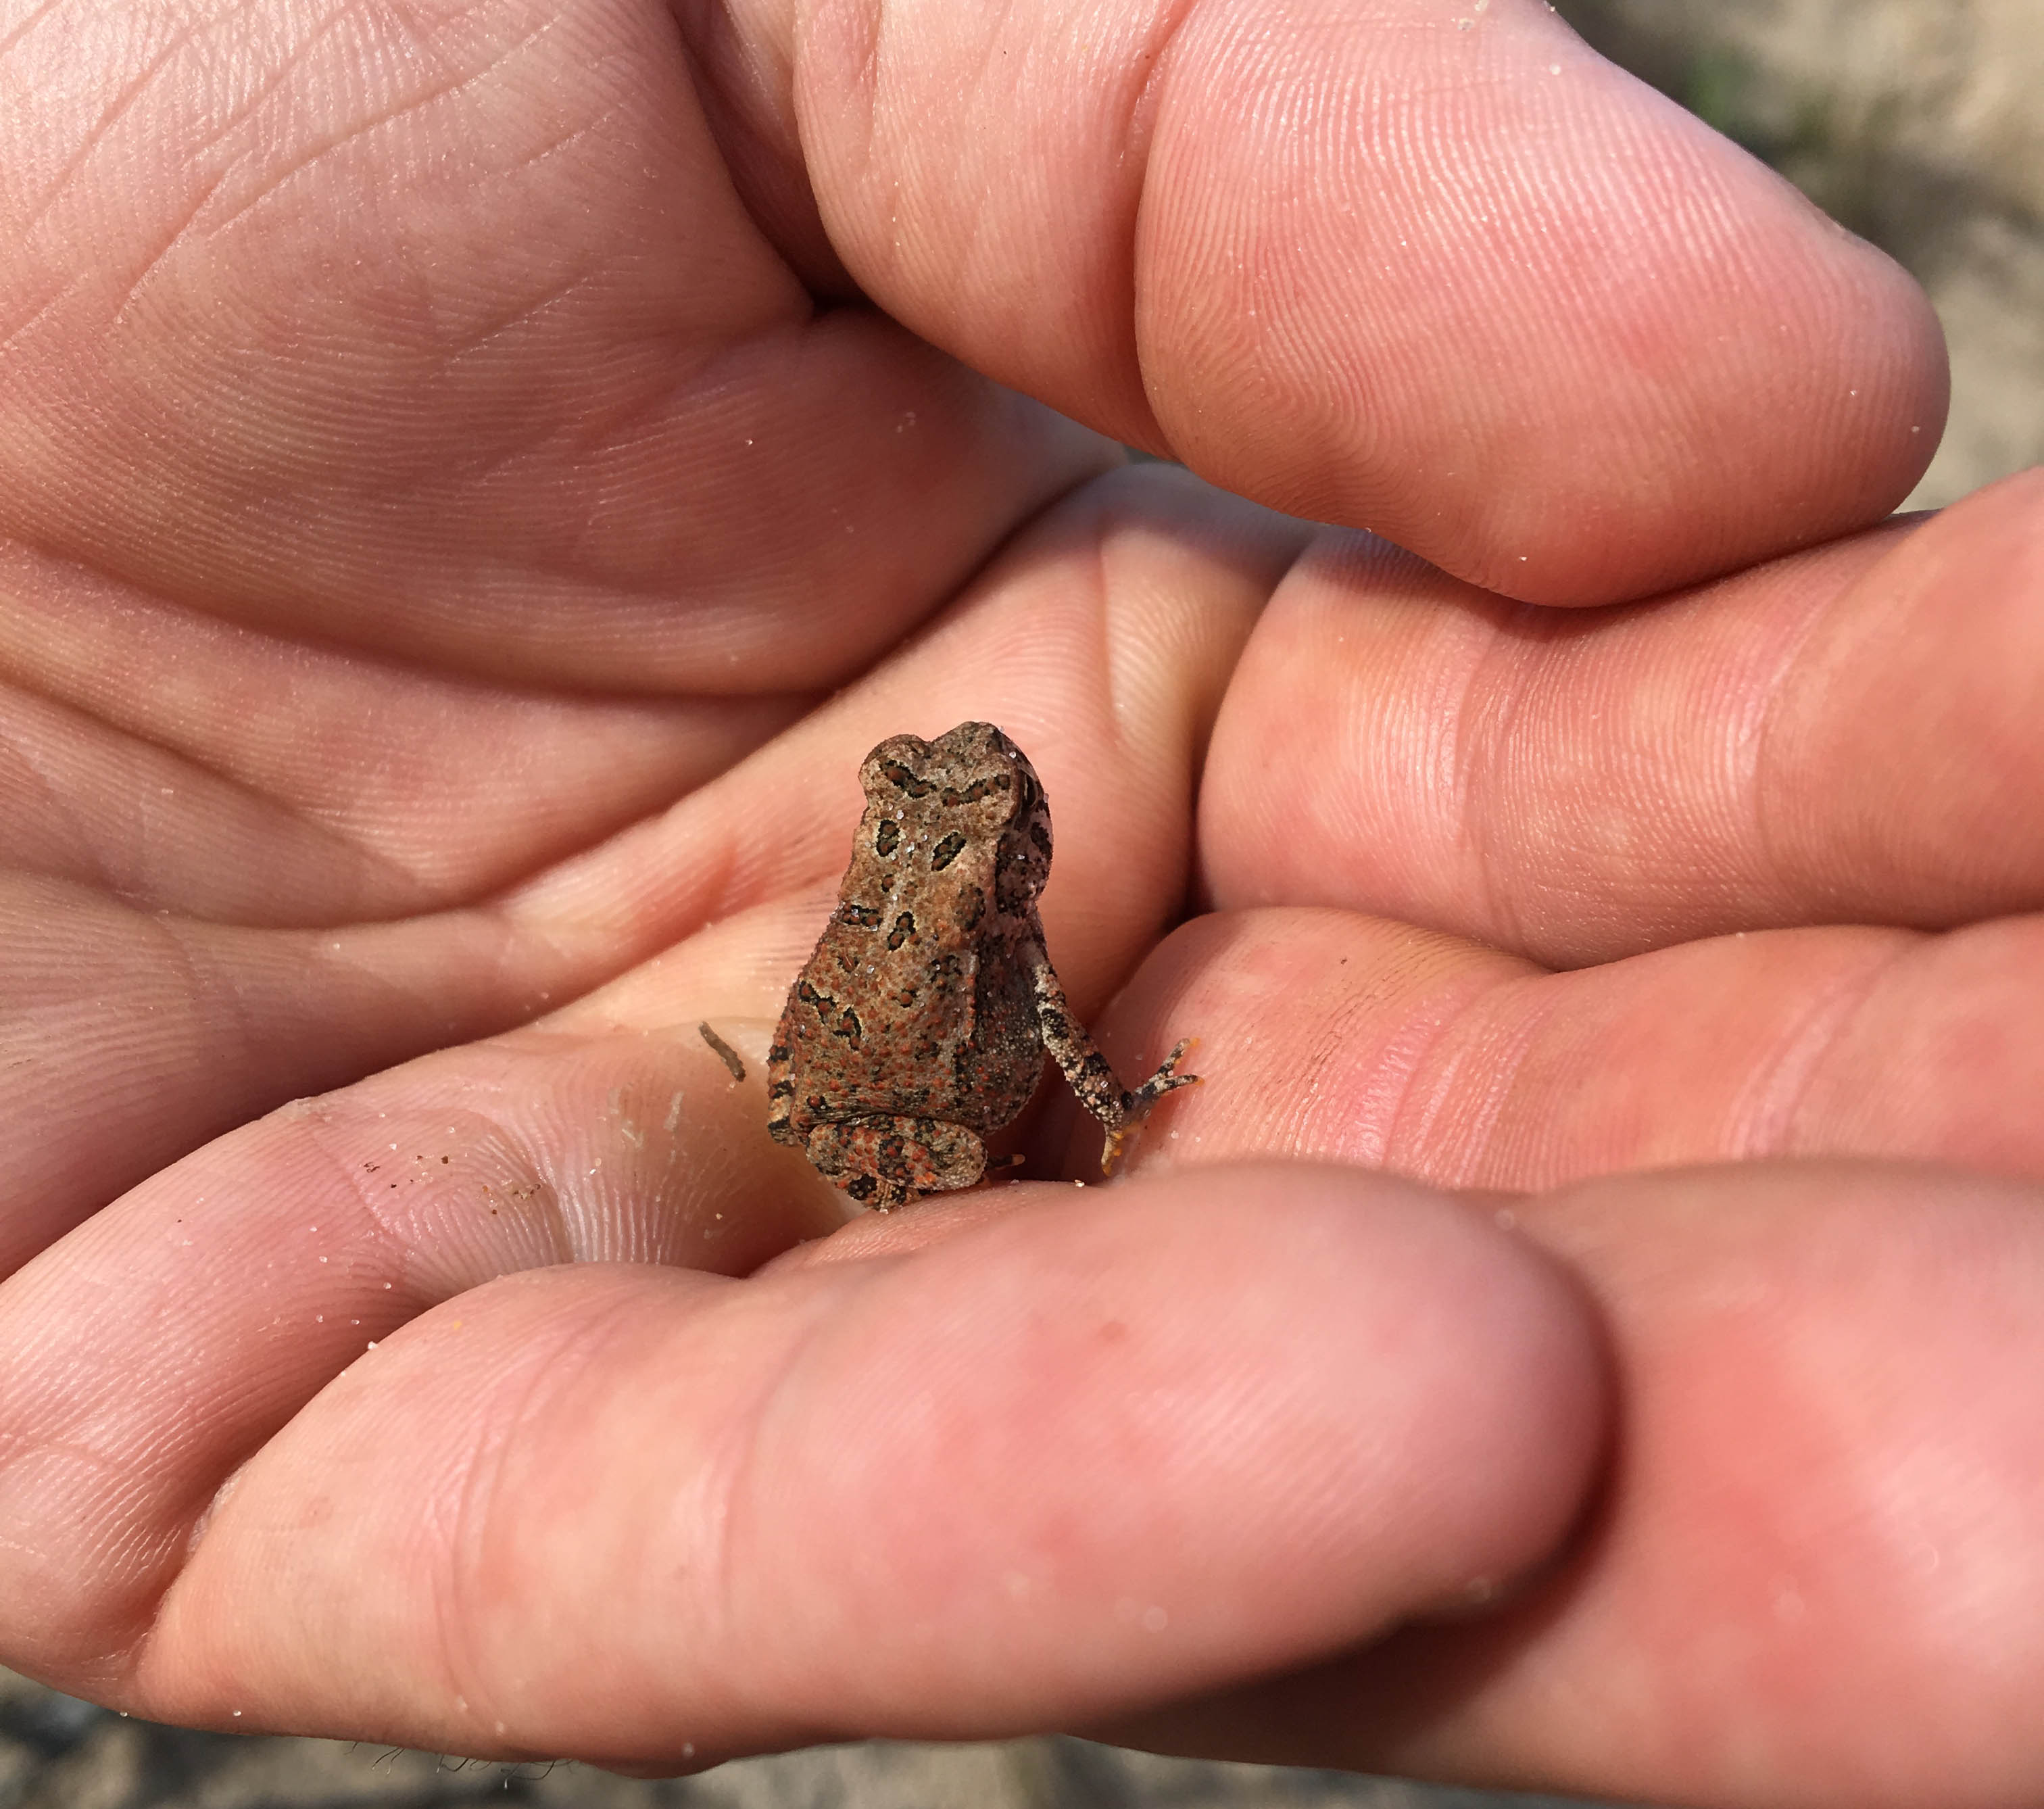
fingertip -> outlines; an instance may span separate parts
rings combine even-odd
[[[816,1473],[816,1421],[770,1468],[805,1508],[828,1489],[836,1518],[857,1533],[824,1612],[880,1628],[875,1639],[829,1657],[831,1700],[860,1706],[854,1725],[942,1737],[1043,1725],[1216,1684],[1367,1638],[1411,1615],[1485,1596],[1550,1557],[1580,1511],[1596,1469],[1605,1415],[1602,1358],[1593,1319],[1570,1281],[1490,1216],[1392,1178],[1352,1171],[1270,1166],[1161,1174],[1083,1193],[1016,1187],[1047,1199],[898,1264],[807,1356],[846,1381],[829,1409],[828,1473]],[[797,1626],[819,1611],[816,1578],[771,1579],[790,1588],[744,1617],[752,1625]]]
[[[1301,23],[1289,58],[1228,26],[1184,33],[1175,48],[1177,90],[1208,109],[1219,90],[1263,93],[1253,118],[1224,109],[1161,126],[1147,211],[1141,340],[1152,404],[1177,455],[1210,480],[1297,516],[1374,530],[1456,576],[1525,602],[1593,605],[1657,593],[1869,524],[1900,502],[1929,461],[1944,418],[1948,381],[1942,332],[1917,285],[1887,256],[1836,226],[1773,172],[1663,97],[1593,54],[1542,8],[1505,6],[1456,31],[1433,10],[1385,6],[1376,32],[1336,36]],[[1337,134],[1301,122],[1341,120]]]
[[[866,1260],[794,1262],[743,1283],[609,1265],[510,1276],[437,1309],[340,1378],[252,1462],[212,1523],[158,1630],[146,1676],[182,1719],[308,1727],[486,1751],[579,1751],[637,1769],[833,1736],[981,1738],[1097,1718],[1308,1661],[1454,1600],[1470,1600],[1550,1557],[1577,1517],[1596,1472],[1605,1402],[1596,1327],[1562,1272],[1482,1212],[1379,1174],[1269,1166],[1178,1172],[1085,1191],[1018,1185],[973,1223],[959,1202],[950,1235],[918,1243],[912,1210],[892,1215]],[[361,1680],[336,1703],[333,1673]]]

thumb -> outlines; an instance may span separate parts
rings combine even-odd
[[[1123,440],[1178,456],[1212,481],[1295,515],[1374,528],[1462,578],[1531,602],[1593,604],[1652,593],[1869,524],[1900,502],[1932,455],[1946,401],[1942,340],[1925,299],[1896,266],[1833,225],[1746,153],[1587,49],[1541,0],[1148,0],[1112,8],[809,0],[780,13],[786,46],[747,63],[789,68],[801,150],[832,246],[864,290],[915,330],[986,372]]]

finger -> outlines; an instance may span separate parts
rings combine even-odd
[[[213,1135],[294,1096],[338,1085],[444,1040],[486,1034],[543,1008],[549,981],[573,979],[575,966],[537,946],[520,951],[487,912],[451,912],[417,925],[355,927],[344,932],[239,930],[130,911],[71,885],[29,879],[0,881],[0,1069],[9,1078],[0,1140],[10,1181],[0,1223],[0,1277],[6,1274],[136,1181]]]
[[[1193,787],[1213,710],[1243,636],[1297,543],[1298,528],[1242,504],[1220,505],[1181,473],[1133,473],[1074,501],[1015,547],[942,628],[786,738],[678,803],[496,900],[391,924],[272,931],[131,912],[37,882],[15,893],[10,936],[0,942],[0,1058],[40,1109],[7,1116],[0,1142],[18,1182],[0,1233],[1,1273],[167,1162],[291,1097],[329,1090],[408,1057],[530,1018],[732,916],[801,896],[807,901],[674,1022],[687,1028],[712,1009],[771,1020],[828,912],[858,816],[857,762],[884,735],[992,715],[1037,759],[1050,790],[1061,851],[1047,898],[1053,952],[1079,1010],[1089,1012],[1179,909],[1185,889]],[[1100,661],[1067,658],[1071,645],[1107,650]]]
[[[15,1361],[0,1431],[0,1521],[32,1536],[7,1548],[10,1650],[32,1669],[85,1665],[134,1646],[185,1556],[194,1528],[225,1479],[364,1350],[428,1308],[504,1273],[575,1261],[636,1261],[741,1273],[801,1236],[820,1235],[842,1219],[841,1196],[766,1137],[759,1081],[741,1090],[697,1035],[659,1036],[592,1021],[582,1029],[531,1029],[417,1061],[323,1099],[298,1103],[208,1146],[143,1183],[0,1286],[0,1339]],[[105,1489],[110,1460],[142,1492],[130,1501]]]
[[[1329,541],[1292,574],[1260,621],[1218,724],[1201,798],[1204,883],[1219,904],[1325,903],[1418,923],[1564,965],[1596,961],[1715,933],[1796,924],[1863,921],[1934,928],[2044,906],[2044,857],[2022,829],[2044,806],[2031,677],[2044,658],[2044,477],[2030,473],[1984,491],[1934,518],[1890,528],[1661,603],[1593,618],[1524,612],[1364,543]]]
[[[146,1711],[206,1725],[347,1727],[467,1752],[577,1752],[639,1766],[703,1764],[731,1751],[859,1730],[959,1738],[1156,1699],[1336,1648],[1420,1607],[1493,1584],[1548,1553],[1581,1500],[1600,1430],[1598,1360],[1582,1314],[1546,1266],[1481,1219],[1395,1183],[1311,1171],[1243,1170],[1021,1212],[909,1256],[817,1266],[736,1285],[628,1268],[544,1273],[487,1287],[423,1318],[356,1362],[245,1466],[213,1511],[147,1639],[100,1692]]]
[[[1619,1178],[1515,1207],[1520,1223],[1580,1274],[1605,1315],[1627,1430],[1594,1534],[1567,1569],[1487,1622],[1416,1630],[1314,1673],[1115,1733],[1168,1748],[1456,1777],[1619,1799],[1891,1809],[1932,1801],[1965,1809],[2033,1800],[2044,1784],[2044,1737],[2033,1707],[2044,1678],[2044,1573],[2034,1534],[2044,1467],[2038,1377],[2044,1374],[2044,1216],[2036,1189],[1946,1173],[1812,1165]]]
[[[0,1524],[17,1512],[17,1569],[0,1577],[23,1661],[38,1669],[129,1649],[151,1619],[221,1483],[364,1350],[420,1312],[501,1274],[562,1262],[632,1260],[737,1274],[842,1221],[849,1203],[797,1153],[767,1138],[764,1053],[782,995],[816,933],[816,909],[799,896],[724,918],[624,978],[524,1029],[427,1056],[244,1125],[144,1181],[0,1286],[0,1365],[19,1357],[0,1424]],[[98,1545],[111,1507],[98,1494],[117,1450],[149,1499],[124,1506],[113,1550]],[[26,1102],[21,1125],[61,1123],[74,1106],[55,1090]],[[735,1077],[697,1032],[706,1015],[743,1054]],[[186,1067],[220,1073],[222,1055],[206,1047],[183,1051]],[[1112,951],[1074,943],[1079,961],[1097,966]],[[31,1212],[10,1231],[27,1255]],[[45,1363],[56,1323],[67,1354]]]
[[[768,993],[770,1016],[828,914],[863,805],[855,774],[865,753],[891,733],[939,734],[963,720],[996,722],[1024,749],[1045,783],[1057,849],[1043,904],[1054,959],[1081,1012],[1089,1012],[1183,910],[1191,860],[1193,809],[1207,740],[1245,638],[1311,530],[1211,491],[1181,472],[1152,467],[1116,472],[1069,497],[1017,538],[931,630],[661,819],[541,876],[508,901],[519,920],[556,939],[620,934],[648,951],[736,912],[801,893],[809,900],[806,940]]]
[[[1945,359],[1928,305],[1894,265],[1842,233],[1746,155],[1590,52],[1544,6],[1520,0],[1447,10],[1408,0],[1195,6],[972,8],[857,5],[747,8],[755,52],[743,66],[788,70],[792,100],[747,111],[756,130],[728,143],[740,159],[763,139],[805,161],[833,247],[867,294],[934,343],[1124,440],[1171,451],[1216,482],[1297,515],[1370,527],[1473,583],[1541,603],[1596,603],[1648,593],[1873,521],[1901,500],[1931,456],[1946,407]]]
[[[865,307],[821,309],[745,213],[705,133],[688,62],[665,7],[502,1],[457,14],[400,5],[350,37],[317,7],[202,6],[147,30],[110,33],[90,6],[13,7],[0,84],[0,532],[153,600],[486,677],[646,692],[741,693],[834,683],[932,611],[1022,518],[1120,455],[1093,436],[967,372]]]
[[[1202,1085],[1173,1097],[1155,1156],[1200,1163],[1281,1157],[1381,1166],[1445,1186],[1532,1190],[1613,1171],[1772,1157],[1877,1156],[2044,1178],[2044,1135],[2028,1104],[2044,1086],[2044,1039],[2034,1003],[2044,981],[2044,918],[2022,918],[1935,937],[1869,929],[1785,931],[1719,939],[1577,972],[1546,974],[1511,956],[1395,924],[1334,912],[1272,911],[1204,916],[1178,932],[1117,1003],[1139,1031],[1195,1035]]]

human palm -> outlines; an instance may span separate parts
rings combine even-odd
[[[1926,524],[1877,524],[1927,457],[1943,394],[1934,326],[1907,282],[1732,150],[1593,59],[1539,6],[1220,6],[1060,18],[1001,9],[497,4],[479,9],[14,10],[0,68],[6,747],[0,1404],[0,1659],[140,1713],[668,1769],[815,1738],[1089,1726],[1166,1746],[1728,1802],[2004,1802],[2036,1792],[2038,1199],[2035,693],[2039,486],[2019,479]],[[705,1017],[755,1057],[842,870],[866,747],[977,717],[1006,728],[1045,778],[1059,849],[1044,908],[1053,957],[1126,1076],[1190,1032],[1205,1084],[1160,1108],[1132,1178],[1107,1193],[1023,1182],[839,1229],[841,1197],[765,1135],[757,1073],[735,1085],[694,1032]],[[1069,1107],[1053,1097],[1023,1132],[1037,1175],[1085,1171]],[[1140,467],[1043,403],[1202,472]]]

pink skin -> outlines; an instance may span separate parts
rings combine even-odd
[[[102,13],[17,8],[0,45],[0,1661],[140,1714],[670,1770],[814,1738],[1090,1726],[1168,1746],[1722,1804],[2017,1805],[2043,1795],[2044,1446],[2038,738],[2044,481],[2014,478],[1929,522],[1885,523],[1935,441],[1945,374],[1921,296],[1733,148],[1596,61],[1531,0],[1447,11],[1403,0],[1051,9],[491,2],[481,9]],[[1203,1084],[1161,1106],[1125,1185],[1006,1187],[843,1228],[834,1191],[763,1132],[763,1042],[842,873],[866,748],[970,718],[1000,722],[1043,774],[1058,826],[1045,924],[1072,1001],[1126,1073],[1191,1033]],[[1086,1169],[1057,1097],[1020,1132],[1039,1175]],[[1045,403],[1269,505],[1343,524],[1316,529],[1116,451]],[[748,1058],[737,1084],[694,1032],[709,1018]]]

